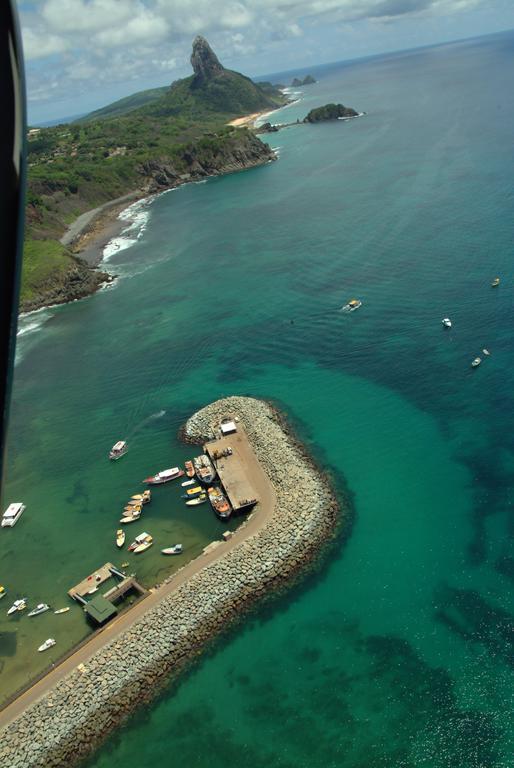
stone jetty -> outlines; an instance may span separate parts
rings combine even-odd
[[[252,398],[231,397],[214,402],[191,417],[181,431],[188,442],[201,443],[213,438],[222,419],[233,419],[242,425],[270,489],[266,502],[262,502],[228,542],[221,542],[206,565],[199,557],[190,576],[181,580],[180,573],[191,570],[192,562],[168,579],[140,604],[143,609],[147,600],[150,607],[120,634],[112,638],[36,699],[0,731],[0,765],[10,768],[54,768],[69,766],[85,757],[140,704],[151,699],[160,685],[194,659],[214,636],[225,629],[256,601],[289,582],[314,559],[336,528],[339,508],[327,478],[316,468],[279,413],[269,404]]]

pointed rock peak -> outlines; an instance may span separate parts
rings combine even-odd
[[[197,36],[194,40],[191,58],[191,62],[195,75],[195,80],[199,82],[203,82],[212,78],[224,71],[223,67],[207,41],[203,36]]]

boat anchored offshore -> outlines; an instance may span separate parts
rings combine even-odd
[[[121,440],[116,442],[112,448],[109,453],[109,460],[117,460],[120,458],[128,451],[128,447],[126,441]]]
[[[342,307],[342,311],[349,312],[354,311],[362,306],[362,301],[361,301],[357,299],[351,299],[349,302]]]
[[[134,541],[129,545],[128,550],[135,552],[138,547],[146,543],[148,539],[153,542],[152,537],[146,532],[144,532],[136,536]]]
[[[8,609],[7,614],[10,615],[16,612],[20,612],[26,609],[27,605],[27,598],[20,598],[22,599],[15,600],[12,606]]]
[[[472,361],[471,366],[474,368],[478,367],[481,363],[481,358],[479,357],[477,357]]]
[[[484,355],[489,356],[490,356],[491,353],[490,352],[488,349],[484,348],[482,351]]]
[[[56,640],[53,638],[48,638],[48,639],[38,647],[38,652],[42,652],[56,645]]]
[[[499,277],[495,277],[492,282],[491,285],[491,287],[497,287],[500,283],[500,279]]]
[[[2,527],[13,527],[19,519],[25,509],[25,505],[19,501],[15,503],[11,503],[3,514],[1,524]]]
[[[39,604],[32,610],[27,614],[30,617],[38,615],[50,610],[50,606],[47,604],[42,603],[40,604]]]
[[[134,554],[138,554],[146,551],[149,547],[153,545],[153,537],[148,534],[142,534],[146,537],[141,541],[137,545],[133,550]]]
[[[231,507],[225,496],[219,487],[209,487],[208,492],[209,500],[213,509],[220,519],[226,520],[226,519],[230,518],[232,511]]]
[[[196,475],[199,481],[207,485],[211,484],[216,476],[216,472],[214,467],[208,456],[203,454],[193,459]]]
[[[450,319],[448,318],[443,318],[442,321],[443,326],[447,328],[451,328],[452,327],[452,323]]]
[[[205,492],[199,496],[195,498],[190,499],[185,502],[185,504],[189,506],[193,506],[201,504],[206,502],[208,497],[206,493]]]
[[[168,469],[164,470],[151,477],[146,478],[143,482],[152,485],[156,485],[166,483],[184,475],[184,470],[179,469],[178,467]]]
[[[167,555],[177,555],[182,553],[183,549],[183,548],[182,544],[177,544],[171,547],[162,549],[160,553]]]
[[[116,535],[116,544],[118,548],[122,548],[125,542],[125,533],[122,529],[118,529]]]

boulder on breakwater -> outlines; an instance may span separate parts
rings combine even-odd
[[[221,542],[215,559],[202,567],[200,555],[197,572],[173,589],[177,573],[158,586],[163,598],[121,634],[114,638],[10,722],[0,734],[0,765],[16,768],[44,768],[68,766],[86,756],[141,703],[151,699],[162,682],[171,674],[176,674],[201,651],[209,640],[236,619],[257,600],[289,581],[315,557],[336,528],[339,508],[327,478],[316,468],[279,413],[267,403],[246,397],[231,397],[214,402],[191,417],[181,431],[188,442],[201,443],[214,437],[216,428],[224,418],[235,419],[242,424],[253,450],[273,489],[274,503],[266,515],[258,506],[229,544]]]

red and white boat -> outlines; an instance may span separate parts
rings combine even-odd
[[[184,471],[178,467],[167,469],[157,473],[155,476],[147,478],[142,482],[152,485],[163,484],[178,478],[185,475]]]

